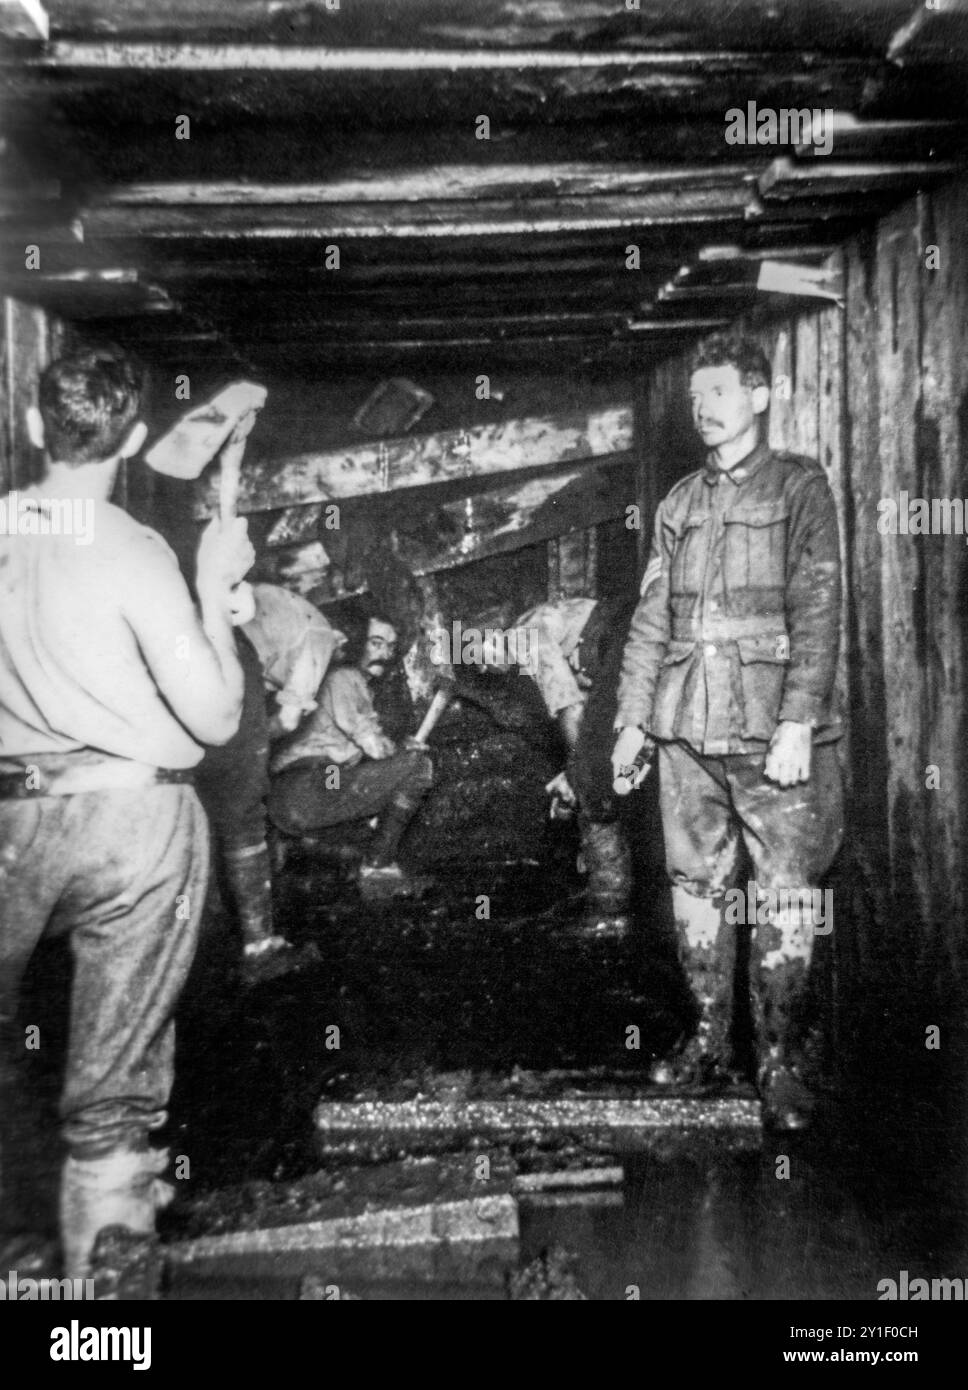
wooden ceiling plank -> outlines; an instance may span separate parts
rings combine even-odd
[[[500,164],[496,165],[460,164],[367,173],[359,177],[300,183],[219,181],[137,183],[116,188],[96,199],[93,208],[138,207],[258,206],[381,203],[500,199],[525,196],[530,200],[547,196],[588,197],[603,194],[630,196],[638,192],[728,187],[755,179],[766,170],[767,160],[758,162],[685,167],[623,163]]]
[[[741,217],[750,197],[746,184],[733,187],[661,192],[627,198],[619,197],[485,201],[474,204],[474,216],[455,219],[456,204],[444,202],[415,204],[327,205],[325,218],[318,207],[237,208],[233,207],[92,208],[81,217],[86,236],[94,238],[188,238],[201,241],[221,238],[234,241],[303,239],[336,243],[341,239],[482,237],[605,231],[649,226],[720,221]]]

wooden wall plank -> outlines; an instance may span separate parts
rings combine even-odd
[[[926,758],[923,558],[925,537],[910,535],[880,535],[884,647],[887,676],[885,683],[885,714],[889,740],[888,799],[892,885],[895,901],[900,895],[923,920],[927,912],[929,855],[925,819],[925,774]],[[918,271],[918,229],[915,205],[910,202],[879,224],[877,239],[877,363],[881,387],[878,422],[881,498],[898,498],[904,490],[913,498],[922,495],[914,422],[921,400],[918,330],[920,318],[920,277]],[[858,524],[876,529],[879,515],[875,510],[858,517]],[[909,945],[913,923],[906,924]]]
[[[968,894],[964,849],[968,838],[968,731],[965,712],[966,652],[965,602],[968,595],[968,546],[963,535],[919,537],[925,555],[924,584],[926,707],[926,759],[938,769],[939,786],[926,791],[927,834],[932,856],[932,905],[936,936],[952,964],[964,949],[962,927]],[[968,214],[968,185],[964,182],[923,198],[919,211],[917,266],[922,305],[921,336],[921,409],[914,419],[925,496],[968,501],[968,283],[964,265],[963,236]]]

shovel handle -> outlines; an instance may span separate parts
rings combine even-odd
[[[229,450],[222,458],[220,467],[219,488],[219,513],[223,526],[235,518],[240,484],[241,454],[236,450]]]

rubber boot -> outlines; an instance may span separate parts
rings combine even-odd
[[[429,878],[410,874],[395,861],[396,850],[408,825],[419,807],[422,798],[415,798],[397,790],[380,820],[367,858],[358,870],[357,881],[359,892],[364,901],[373,902],[385,901],[397,897],[421,897],[431,885]]]
[[[246,984],[252,986],[289,969],[292,950],[285,938],[273,932],[270,860],[269,845],[263,840],[260,844],[225,850],[223,862],[224,882],[233,912],[241,934],[243,953],[243,974]]]
[[[605,822],[592,820],[583,814],[579,818],[583,862],[587,872],[582,933],[593,937],[621,939],[627,935],[630,924],[631,870],[631,854],[621,826],[617,820]]]
[[[64,1273],[67,1278],[87,1278],[91,1271],[91,1258],[99,1232],[111,1226],[121,1226],[137,1234],[154,1234],[156,1212],[172,1200],[175,1189],[158,1176],[168,1165],[168,1150],[122,1149],[94,1159],[67,1158],[62,1172],[60,1202],[60,1225]]]
[[[673,903],[679,960],[692,992],[698,1015],[695,1033],[681,1037],[673,1054],[653,1065],[650,1076],[654,1084],[675,1087],[727,1086],[735,1084],[739,1078],[732,1067],[732,1032],[736,953],[736,929],[723,921],[723,898],[700,898],[677,885],[673,889]]]
[[[764,925],[758,925],[754,936],[751,972],[751,1004],[757,1044],[757,1083],[763,1108],[764,1128],[791,1132],[808,1128],[816,1100],[804,1076],[805,1000],[813,940],[813,920],[809,909],[794,907],[787,913],[770,912],[770,921]]]

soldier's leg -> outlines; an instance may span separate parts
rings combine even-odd
[[[739,851],[739,835],[732,818],[729,793],[719,760],[699,757],[677,743],[661,743],[658,747],[659,793],[668,874],[672,883],[673,909],[679,956],[700,1012],[696,1034],[670,1061],[655,1068],[654,1079],[664,1085],[729,1079],[732,1048],[732,1012],[736,951],[736,929],[724,921],[724,894],[735,875]]]
[[[758,921],[753,938],[750,988],[758,1055],[758,1078],[768,1124],[785,1129],[803,1128],[809,1122],[813,1101],[804,1068],[803,1046],[807,1032],[806,989],[815,936],[833,930],[831,895],[822,893],[818,885],[834,858],[843,838],[842,781],[835,743],[814,747],[809,782],[785,789],[763,778],[763,758],[730,759],[730,782],[735,806],[754,867]]]
[[[63,849],[72,855],[75,871],[59,905],[55,925],[69,931],[74,964],[67,1063],[61,1105],[63,1132],[68,1149],[61,1190],[61,1231],[66,1275],[84,1277],[98,1231],[117,1223],[139,1232],[152,1232],[156,1210],[166,1194],[159,1177],[168,1155],[148,1147],[148,1134],[164,1124],[173,1077],[174,1045],[173,1013],[194,953],[207,884],[208,830],[201,804],[191,787],[157,786],[133,792],[99,793],[70,797]]]

